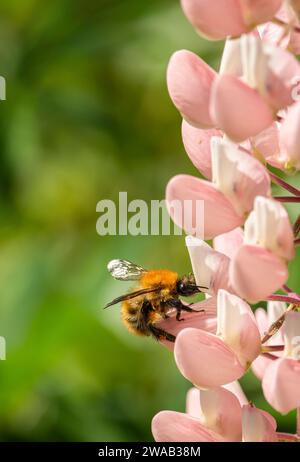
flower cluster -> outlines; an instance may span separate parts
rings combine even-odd
[[[274,409],[283,414],[300,407],[300,296],[288,288],[289,264],[295,257],[295,248],[299,243],[300,217],[293,226],[283,203],[288,202],[300,203],[300,191],[274,173],[274,168],[285,174],[296,174],[300,169],[300,65],[295,55],[300,53],[300,2],[296,0],[181,0],[183,11],[199,34],[214,40],[226,40],[218,73],[194,53],[184,50],[178,51],[170,59],[167,74],[168,89],[172,101],[183,117],[182,138],[188,156],[205,179],[182,174],[172,178],[167,186],[166,197],[170,215],[180,227],[171,205],[173,201],[204,201],[204,241],[188,234],[186,242],[197,285],[205,287],[206,299],[193,306],[197,313],[186,313],[183,322],[177,322],[173,313],[161,323],[162,327],[176,336],[175,344],[165,341],[165,345],[172,350],[179,370],[195,387],[188,393],[186,414],[164,410],[154,417],[152,427],[154,438],[161,441],[298,441],[300,435],[289,435],[276,433],[276,422],[272,416],[248,403],[237,382],[251,367],[261,381],[265,398]],[[290,195],[275,197],[272,193],[272,182],[286,189]],[[254,312],[250,305],[268,300],[268,312],[261,308]],[[211,247],[206,240],[214,240]],[[188,212],[193,215],[195,206]],[[285,295],[276,294],[281,289]]]

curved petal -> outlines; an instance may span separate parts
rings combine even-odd
[[[273,425],[273,421],[268,417],[267,417],[266,413],[250,405],[243,407],[242,413],[243,431],[243,442],[277,442],[277,436]]]
[[[192,124],[200,128],[212,127],[213,125],[209,112],[209,103],[212,83],[216,75],[215,71],[211,68],[195,54],[186,50],[180,50],[173,54],[168,65],[167,76],[167,83],[170,96],[174,104],[184,118]]]
[[[292,260],[295,255],[294,236],[293,229],[286,210],[281,203],[275,200],[260,196],[256,196],[254,203],[254,210],[247,219],[245,223],[244,236],[244,242],[248,244],[257,244],[262,246],[284,260]]]
[[[216,40],[224,39],[228,36],[238,36],[247,31],[247,28],[244,23],[239,5],[236,0],[181,0],[182,7],[185,14],[189,20],[201,35]]]
[[[186,236],[186,245],[188,249],[196,281],[199,286],[206,287],[209,289],[204,291],[211,295],[216,295],[219,289],[225,289],[232,292],[233,290],[229,283],[229,266],[230,262],[229,258],[222,254],[215,251],[205,242],[192,236]]]
[[[295,83],[299,83],[300,71],[300,65],[294,55],[281,48],[269,45],[269,62],[268,60],[269,73],[266,85],[266,96],[269,103],[276,111],[282,109],[294,103],[295,99],[294,93]]]
[[[219,338],[213,335],[197,329],[184,329],[177,337],[175,344],[175,358],[177,365],[184,377],[188,379],[198,387],[204,389],[212,388],[229,383],[241,377],[244,373],[245,369],[239,362],[233,351]]]
[[[219,130],[215,129],[209,129],[205,130],[196,128],[189,124],[183,119],[182,128],[182,136],[185,149],[189,157],[197,169],[207,178],[211,180],[212,176],[211,163],[211,152],[210,141],[213,136],[221,137],[223,133]]]
[[[225,197],[212,183],[187,175],[178,175],[171,179],[167,186],[166,195],[168,211],[175,223],[189,234],[195,234],[198,228],[198,232],[202,224],[204,228],[204,239],[210,239],[219,234],[232,230],[243,223],[243,218],[237,215],[232,205]],[[201,210],[203,210],[200,205],[204,205],[204,223],[197,223],[197,204]],[[178,204],[181,204],[181,214]],[[187,205],[191,205],[190,211]],[[189,200],[189,204],[184,202]],[[199,201],[204,201],[202,204]]]
[[[244,238],[244,234],[242,228],[238,227],[233,230],[215,237],[213,241],[213,245],[215,250],[225,255],[230,258],[233,258],[236,253],[243,243]]]
[[[233,144],[219,138],[213,138],[211,142],[212,146],[212,163],[213,181],[221,192],[226,196],[234,206],[236,211],[240,215],[246,215],[253,209],[254,201],[257,196],[271,196],[270,184],[271,185],[270,177],[265,167],[257,159],[246,153]]]
[[[186,398],[186,413],[195,418],[200,419],[201,414],[200,399],[200,391],[196,387],[192,387],[192,388],[188,390]]]
[[[285,414],[300,406],[300,363],[292,359],[284,358],[280,358],[269,365],[264,375],[262,383],[263,391],[266,399],[277,411]]]
[[[274,122],[272,125],[254,137],[250,138],[251,148],[255,155],[263,158],[268,163],[276,168],[283,169],[286,161],[284,155],[283,157],[282,150],[280,145],[279,134],[280,125],[278,122]]]
[[[288,112],[287,116],[282,124],[280,132],[280,141],[283,148],[285,152],[286,162],[287,163],[286,167],[289,169],[300,169],[300,101],[292,106]]]
[[[225,440],[223,438],[212,431],[207,429],[196,419],[186,414],[172,411],[161,411],[152,419],[152,433],[156,442],[220,442]]]
[[[230,281],[236,292],[239,296],[251,302],[255,303],[260,300],[264,300],[283,285],[286,281],[288,277],[288,272],[286,264],[275,255],[261,247],[250,245],[244,245],[238,251],[232,261],[230,267]]]
[[[272,359],[268,358],[264,356],[260,356],[256,358],[251,365],[251,368],[254,374],[258,379],[262,381],[265,373],[268,367],[272,362]]]
[[[249,403],[247,398],[244,393],[238,381],[235,381],[233,382],[222,386],[236,396],[241,406],[246,405]]]
[[[234,394],[222,387],[218,387],[208,390],[201,390],[199,395],[200,401],[200,419],[201,423],[211,430],[219,434],[228,441],[240,441],[242,436],[242,412],[240,403]]]
[[[256,135],[271,125],[274,118],[274,114],[267,104],[257,91],[251,88],[236,77],[231,75],[221,75],[216,78],[212,86],[211,101],[210,105],[212,118],[217,126],[221,128],[233,141],[240,142],[248,138]]]
[[[238,297],[223,290],[218,290],[217,309],[217,318],[218,320],[217,333],[224,341],[235,353],[239,359],[239,362],[246,367],[260,354],[261,346],[260,334],[252,311],[248,304]]]

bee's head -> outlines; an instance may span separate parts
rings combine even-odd
[[[191,296],[202,291],[201,289],[208,289],[205,287],[201,287],[197,285],[193,274],[191,272],[188,276],[187,274],[177,281],[177,291],[179,295],[186,296]]]

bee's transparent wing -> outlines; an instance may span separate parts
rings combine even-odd
[[[129,261],[120,259],[116,259],[109,262],[107,266],[108,270],[115,279],[125,281],[130,281],[139,280],[141,277],[147,270]]]

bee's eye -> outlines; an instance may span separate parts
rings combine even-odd
[[[181,281],[179,281],[177,285],[177,289],[180,294],[184,295],[186,290],[185,284]]]

